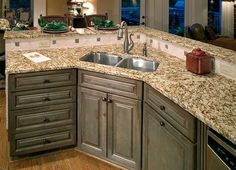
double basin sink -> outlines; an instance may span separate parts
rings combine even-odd
[[[90,62],[99,64],[112,66],[129,69],[146,72],[151,72],[156,71],[159,65],[159,62],[155,61],[146,60],[138,58],[122,58],[122,57],[111,54],[99,52],[92,52],[80,58],[80,61]]]

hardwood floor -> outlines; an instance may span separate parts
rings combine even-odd
[[[0,169],[8,169],[8,143],[6,127],[6,104],[5,95],[5,91],[1,90],[0,91]]]
[[[15,170],[70,170],[121,170],[122,168],[117,167],[102,161],[79,152],[73,149],[70,149],[62,151],[57,152],[47,156],[41,156],[41,157],[24,160],[14,161],[15,162],[10,162],[8,156],[8,149],[9,149],[8,145],[5,116],[6,105],[5,100],[5,91],[1,90],[0,91],[0,170],[6,170],[4,169]]]

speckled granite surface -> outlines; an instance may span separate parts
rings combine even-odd
[[[21,51],[15,52],[9,52],[6,63],[6,72],[10,74],[15,73],[31,72],[70,68],[78,68],[86,70],[93,71],[135,79],[142,80],[166,96],[199,119],[215,130],[222,134],[236,145],[236,81],[231,80],[215,74],[211,74],[204,76],[199,76],[188,72],[185,68],[185,63],[181,60],[177,58],[156,50],[152,48],[148,47],[148,59],[158,60],[161,63],[157,71],[150,73],[146,73],[137,71],[85,62],[80,61],[79,58],[90,51],[100,51],[123,55],[121,45],[112,45],[108,46],[101,46],[67,49],[60,49],[40,50],[36,51],[51,58],[51,60],[40,64],[34,64],[23,56]],[[141,57],[141,44],[135,44],[135,48],[131,54]],[[125,55],[127,57],[131,56]]]
[[[136,33],[138,32],[143,33],[149,37],[157,38],[177,45],[180,46],[191,49],[196,48],[200,48],[207,52],[211,55],[222,60],[235,64],[236,64],[236,51],[231,50],[219,47],[209,44],[198,41],[193,40],[183,37],[178,36],[164,32],[146,27],[141,26],[139,27],[129,27],[130,32]],[[94,30],[93,28],[89,28],[87,29],[81,29],[80,28],[78,32],[70,32],[62,34],[52,34],[42,33],[39,31],[23,31],[19,32],[15,31],[6,31],[4,37],[6,39],[22,39],[35,38],[56,37],[61,37],[72,36],[81,35],[102,34],[114,34],[117,32],[115,31],[102,31]]]
[[[78,33],[77,31],[70,31],[66,33],[55,34],[43,33],[42,34],[41,30],[35,30],[17,31],[6,31],[4,35],[4,39],[25,39],[42,38],[59,37],[67,37],[79,35],[88,35],[95,34],[97,33],[91,30],[92,29],[88,29],[80,28],[82,29],[78,29]]]
[[[160,31],[146,27],[138,27],[132,29],[132,31],[137,32],[141,32],[145,33],[148,37],[156,37],[162,40],[170,42],[174,44],[176,44],[183,47],[192,49],[196,48],[200,48],[208,53],[213,56],[220,59],[236,64],[236,51],[231,50],[224,48],[223,48],[206,43],[205,43],[198,41],[193,40],[188,38],[182,37],[167,33],[167,32]]]

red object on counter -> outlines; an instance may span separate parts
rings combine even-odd
[[[195,49],[193,49],[192,52],[186,54],[186,67],[188,71],[198,74],[206,74],[211,72],[212,68],[212,64],[211,57],[207,55],[206,54],[206,53],[199,48]]]

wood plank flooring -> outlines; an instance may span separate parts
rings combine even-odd
[[[5,96],[5,91],[1,90],[0,91],[0,170],[56,170],[123,170],[117,166],[117,167],[97,159],[84,154],[73,149],[70,149],[62,151],[57,152],[47,156],[41,156],[37,158],[33,158],[25,160],[21,160],[12,162],[9,161],[8,154],[8,149],[9,149],[8,145],[5,116],[6,107]]]
[[[1,90],[0,90],[0,169],[8,169],[8,143],[6,127],[6,106],[5,91]]]

